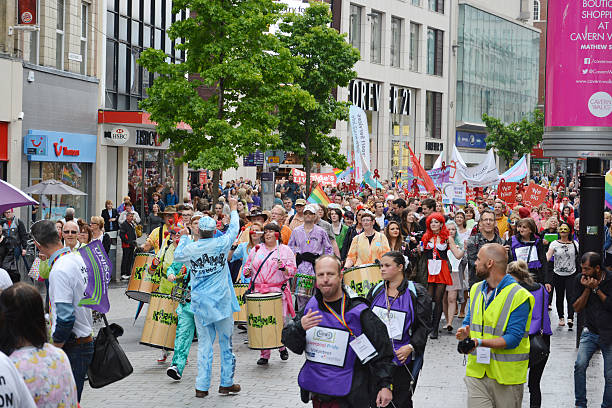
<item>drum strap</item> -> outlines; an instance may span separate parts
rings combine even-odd
[[[247,290],[244,294],[243,297],[244,297],[248,294],[252,293],[254,289],[255,282],[262,268],[265,263],[275,251],[271,251],[266,257],[260,265],[255,275],[251,281]]]

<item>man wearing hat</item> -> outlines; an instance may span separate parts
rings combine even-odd
[[[287,219],[286,223],[292,231],[296,229],[300,225],[304,224],[304,209],[308,202],[304,199],[297,199],[295,202],[295,214]]]
[[[288,245],[296,256],[297,271],[296,278],[296,295],[297,309],[300,310],[308,301],[310,296],[302,295],[301,286],[305,288],[309,287],[308,278],[299,277],[305,275],[314,277],[314,262],[320,255],[327,254],[333,254],[333,248],[328,235],[324,229],[315,224],[317,220],[317,209],[314,205],[310,204],[305,206],[303,211],[304,219],[304,223],[293,230]]]
[[[198,334],[198,372],[196,380],[196,397],[201,398],[208,396],[211,378],[214,339],[218,334],[221,360],[221,379],[218,391],[222,394],[236,393],[241,390],[240,384],[234,384],[235,357],[232,350],[233,313],[240,310],[233,288],[230,272],[227,261],[227,255],[240,230],[236,199],[230,197],[229,204],[231,213],[229,227],[225,234],[215,239],[216,221],[208,216],[200,218],[198,226],[200,237],[199,241],[191,242],[188,236],[189,232],[186,228],[180,231],[182,236],[174,253],[174,261],[186,263],[191,269],[191,304]]]
[[[161,226],[156,228],[151,232],[142,248],[143,252],[149,252],[152,248],[156,253],[165,248],[171,242],[170,233],[171,228],[175,221],[174,214],[178,214],[175,206],[167,206],[164,211],[160,213],[164,220],[164,224]]]

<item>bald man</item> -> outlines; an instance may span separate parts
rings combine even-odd
[[[506,274],[508,260],[506,248],[499,244],[486,244],[479,250],[476,262],[476,277],[482,281],[473,285],[470,291],[470,304],[462,328],[458,329],[456,336],[457,340],[472,339],[474,347],[469,354],[465,381],[468,392],[468,408],[490,407],[506,408],[520,408],[522,403],[523,387],[527,377],[530,345],[528,335],[534,302],[534,297],[526,290],[521,287],[512,276]]]

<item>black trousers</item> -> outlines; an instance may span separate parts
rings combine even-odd
[[[556,307],[559,318],[565,317],[564,312],[564,300],[567,300],[567,319],[573,319],[574,313],[573,305],[571,300],[573,296],[572,289],[573,291],[572,284],[576,275],[576,273],[568,276],[561,276],[553,273],[553,284],[555,289],[556,297]]]
[[[130,276],[131,274],[131,270],[133,262],[134,254],[134,248],[129,247],[127,248],[123,248],[123,253],[121,265],[121,275],[124,276]]]
[[[532,366],[529,370],[528,381],[528,385],[530,396],[530,408],[541,408],[541,394],[540,383],[548,358],[547,356],[544,360],[537,365]],[[547,335],[543,336],[545,342],[550,346],[550,336]]]

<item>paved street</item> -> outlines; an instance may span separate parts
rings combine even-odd
[[[185,370],[182,381],[176,383],[166,376],[165,371],[169,364],[159,364],[155,361],[160,351],[138,344],[147,312],[145,307],[135,325],[131,325],[138,304],[124,296],[124,287],[115,287],[110,290],[111,309],[108,315],[110,322],[116,322],[124,327],[126,333],[119,340],[134,368],[133,374],[124,380],[101,389],[93,390],[86,385],[81,405],[86,408],[115,406],[128,407],[149,407],[153,406],[174,407],[209,406],[238,408],[247,407],[288,407],[305,406],[300,402],[297,375],[305,357],[290,353],[289,361],[281,361],[277,352],[273,352],[269,367],[260,367],[255,364],[259,352],[248,349],[244,342],[247,334],[235,334],[233,342],[237,363],[235,380],[242,385],[243,391],[235,396],[222,396],[217,393],[219,374],[218,348],[215,349],[211,390],[211,394],[203,400],[195,399],[194,382],[196,373],[197,343],[193,345],[190,361]],[[442,334],[439,340],[428,342],[425,363],[414,398],[416,407],[434,407],[457,408],[465,406],[465,397],[463,357],[456,352],[456,342],[453,336]],[[557,318],[553,316],[554,335],[552,341],[552,355],[548,362],[542,382],[543,398],[543,407],[564,407],[573,406],[573,363],[575,359],[574,333],[557,327]],[[603,365],[601,356],[598,352],[592,360],[587,383],[590,406],[600,406],[603,389]],[[528,407],[528,394],[526,386],[523,407]]]

